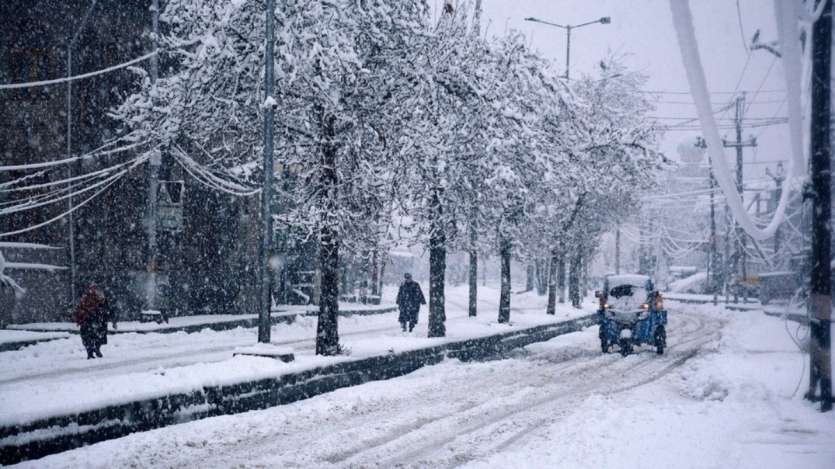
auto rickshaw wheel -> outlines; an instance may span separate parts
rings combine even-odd
[[[666,346],[666,332],[664,326],[657,326],[654,336],[654,341],[656,349],[656,353],[660,355],[664,353],[664,350]]]
[[[630,342],[626,339],[620,339],[619,343],[620,351],[621,355],[625,357],[629,355],[632,351],[632,346]]]

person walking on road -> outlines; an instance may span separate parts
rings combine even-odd
[[[406,331],[408,325],[408,331],[411,332],[418,321],[418,315],[421,305],[426,303],[425,299],[419,284],[412,279],[411,273],[406,273],[404,282],[400,286],[397,297],[396,302],[399,307],[399,321],[404,332]]]
[[[107,343],[107,322],[112,321],[115,330],[116,322],[108,306],[106,297],[103,290],[93,282],[83,295],[74,313],[75,322],[80,328],[82,342],[87,352],[87,359],[102,358],[101,346]]]

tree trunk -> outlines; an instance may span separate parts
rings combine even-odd
[[[584,298],[588,296],[589,274],[589,261],[591,257],[589,253],[588,255],[584,256],[582,265],[581,290],[582,294],[581,298]]]
[[[533,263],[529,263],[526,268],[526,291],[532,291],[535,289],[536,277],[536,267]]]
[[[382,297],[384,286],[384,277],[386,264],[388,260],[388,256],[385,252],[380,256],[379,279],[378,293],[381,297],[381,304],[382,302]]]
[[[363,251],[361,254],[361,260],[359,269],[360,275],[360,285],[358,302],[362,304],[366,304],[368,299],[369,291],[369,279],[371,275],[370,251]]]
[[[500,298],[498,323],[508,323],[510,320],[510,306],[511,284],[511,241],[503,237],[500,240],[501,277]]]
[[[347,280],[348,280],[348,273],[347,275],[348,268],[347,264],[343,261],[340,267],[340,291],[344,293],[349,291]]]
[[[559,252],[555,249],[551,251],[551,256],[549,265],[548,286],[548,297],[546,313],[551,315],[555,315],[555,308],[557,291],[557,270],[560,260]]]
[[[316,355],[334,355],[340,352],[338,330],[339,264],[339,234],[334,225],[333,214],[336,210],[337,190],[336,151],[331,141],[334,135],[334,117],[326,117],[324,121],[325,134],[327,138],[322,150],[321,172],[319,184],[324,202],[321,221],[319,255],[321,274],[321,284],[316,342]]]
[[[477,276],[478,272],[478,254],[475,245],[477,234],[475,228],[471,222],[470,231],[470,244],[468,281],[469,279],[469,307],[468,311],[470,317],[477,317],[477,296],[478,280]]]
[[[575,254],[571,259],[569,271],[569,297],[572,305],[576,308],[580,308],[580,278],[581,272],[580,272],[582,260],[580,254]]]
[[[372,252],[372,256],[371,289],[371,295],[376,297],[380,295],[379,282],[379,262],[380,258],[377,247]]]
[[[487,261],[489,260],[486,256],[483,260],[482,258],[482,263],[485,267],[481,269],[482,275],[482,286],[486,287],[487,267],[486,269]]]
[[[432,196],[432,215],[430,241],[430,269],[428,337],[445,337],[445,312],[444,305],[445,301],[444,290],[446,259],[446,240],[442,218],[443,212],[439,193],[440,189],[434,189]]]
[[[559,303],[565,303],[566,270],[564,249],[560,249],[557,268],[557,277],[558,299]]]
[[[536,275],[537,279],[536,283],[537,293],[539,296],[543,296],[547,294],[549,278],[548,258],[538,258],[535,263],[536,267]]]

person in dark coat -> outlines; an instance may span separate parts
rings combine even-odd
[[[418,315],[421,304],[427,304],[419,284],[412,280],[412,275],[406,272],[404,281],[400,286],[397,297],[396,302],[399,307],[399,321],[404,332],[406,331],[408,326],[408,331],[411,332],[418,321]]]
[[[101,352],[101,346],[107,343],[107,321],[113,321],[115,329],[115,320],[112,316],[103,290],[94,283],[87,288],[74,312],[75,323],[79,325],[82,342],[87,352],[87,358],[91,359],[103,356]]]

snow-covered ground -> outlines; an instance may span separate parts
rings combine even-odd
[[[477,363],[450,360],[403,377],[343,389],[289,405],[237,415],[217,417],[136,434],[24,463],[24,467],[463,467],[668,468],[674,467],[831,468],[835,457],[835,413],[822,414],[800,398],[799,383],[806,379],[804,358],[790,338],[784,322],[756,311],[730,312],[707,305],[670,304],[669,350],[662,357],[647,348],[627,358],[599,352],[596,327],[526,347],[511,358]]]
[[[301,317],[291,325],[277,325],[272,328],[273,343],[293,348],[297,361],[287,364],[270,359],[232,355],[239,348],[254,345],[256,338],[256,330],[239,328],[227,331],[205,330],[199,333],[147,334],[128,333],[109,336],[102,359],[88,360],[78,336],[27,347],[18,351],[0,353],[0,423],[12,424],[150,397],[199,389],[203,386],[233,383],[244,380],[271,377],[350,359],[410,349],[510,330],[509,326],[496,324],[498,292],[495,288],[481,288],[479,298],[482,307],[480,316],[474,320],[467,317],[467,292],[465,287],[448,288],[447,309],[447,337],[443,339],[426,339],[426,307],[422,308],[420,322],[414,333],[402,336],[396,313],[340,318],[341,344],[350,351],[350,356],[323,358],[314,355],[315,317]],[[528,293],[514,296],[511,320],[516,328],[559,321],[589,313],[594,305],[588,304],[585,312],[562,305],[556,316],[544,315],[546,298]],[[397,293],[389,289],[384,294],[385,301]]]

